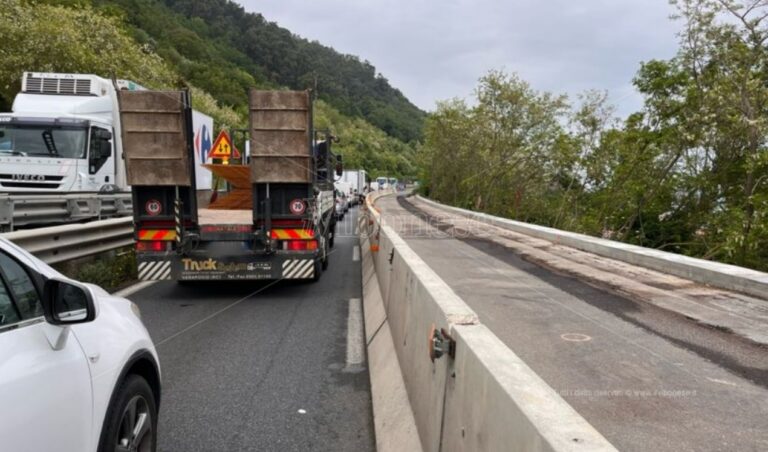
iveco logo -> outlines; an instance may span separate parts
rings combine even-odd
[[[22,174],[13,174],[11,179],[18,181],[44,181],[45,179],[46,178],[42,175]]]

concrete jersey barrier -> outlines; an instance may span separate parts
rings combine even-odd
[[[399,236],[373,207],[377,195],[368,197],[367,203],[374,223],[369,236],[362,234],[364,286],[364,305],[367,329],[370,325],[377,329],[376,337],[384,330],[397,362],[410,410],[422,449],[426,451],[614,451],[614,447],[486,327],[480,323],[477,316],[466,304]],[[380,437],[410,431],[408,427],[389,428],[378,418],[392,412],[392,407],[383,408],[379,395],[382,378],[377,364],[384,350],[374,350],[369,344],[369,352],[377,355],[370,358],[377,442],[380,450],[394,450],[391,438]],[[455,342],[453,358],[447,353],[433,362],[429,357],[429,337],[433,328],[444,329]],[[380,290],[376,295],[374,285],[379,285]],[[370,331],[365,334],[371,340]]]
[[[418,200],[442,210],[455,213],[488,224],[519,233],[546,240],[605,257],[618,260],[716,287],[739,292],[765,299],[768,295],[768,273],[761,272],[728,264],[724,264],[638,246],[537,225],[530,224],[445,205],[417,195]]]

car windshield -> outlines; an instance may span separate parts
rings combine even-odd
[[[85,158],[87,132],[85,128],[79,127],[64,127],[57,125],[39,125],[1,124],[0,129],[0,155],[35,156],[40,156],[62,158]]]

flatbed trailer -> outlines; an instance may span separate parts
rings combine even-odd
[[[180,281],[318,279],[328,264],[329,248],[333,246],[335,227],[333,178],[341,172],[341,159],[331,152],[333,137],[317,135],[313,128],[311,99],[308,91],[255,91],[250,92],[250,162],[247,166],[206,164],[206,168],[230,182],[232,188],[205,208],[198,208],[195,196],[195,181],[192,155],[189,93],[185,92],[120,92],[120,108],[125,124],[123,134],[129,182],[132,186],[138,271],[139,280],[176,280]]]

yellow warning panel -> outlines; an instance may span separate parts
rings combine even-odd
[[[235,158],[240,158],[240,153],[234,146],[229,135],[225,131],[221,131],[214,143],[208,155],[208,158],[220,158],[224,159]]]

